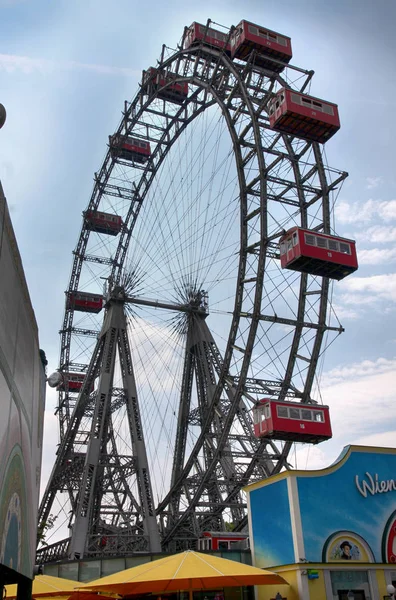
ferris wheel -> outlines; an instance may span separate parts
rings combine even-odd
[[[93,193],[83,216],[81,233],[73,257],[72,271],[67,289],[57,384],[61,449],[40,508],[41,525],[47,521],[56,494],[63,494],[71,528],[77,528],[76,512],[88,511],[81,498],[89,491],[89,448],[96,428],[92,425],[105,361],[97,340],[113,326],[102,324],[120,298],[128,325],[129,345],[119,349],[113,372],[103,448],[118,463],[101,463],[90,512],[96,513],[92,544],[83,551],[91,555],[106,552],[111,537],[118,538],[133,519],[135,535],[145,518],[138,510],[142,481],[132,481],[136,473],[125,457],[135,450],[124,395],[123,362],[131,362],[136,395],[149,470],[146,481],[148,504],[154,504],[163,550],[193,547],[204,531],[222,530],[230,520],[235,531],[243,531],[247,521],[243,487],[286,468],[293,441],[317,442],[328,437],[291,430],[258,432],[253,416],[259,402],[306,409],[307,428],[314,417],[306,407],[315,406],[315,375],[326,337],[343,332],[329,308],[329,277],[340,279],[354,270],[354,243],[335,237],[332,225],[334,197],[347,174],[327,166],[320,143],[327,140],[339,127],[337,107],[307,94],[314,73],[288,64],[292,56],[290,38],[244,21],[235,28],[224,31],[195,23],[186,30],[177,49],[164,48],[156,67],[147,67],[133,102],[126,102],[118,129],[110,135],[102,168],[95,174]],[[284,262],[304,241],[315,253]]]

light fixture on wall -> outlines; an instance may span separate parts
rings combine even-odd
[[[395,599],[395,595],[396,589],[392,584],[388,584],[386,590],[387,588],[387,592],[392,599],[393,600]]]

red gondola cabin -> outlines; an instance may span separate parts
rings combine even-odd
[[[62,375],[62,379],[61,383],[56,387],[57,391],[64,391],[67,387],[69,391],[78,393],[83,385],[85,378],[85,373],[71,373],[63,372]],[[90,391],[92,392],[94,388],[93,384]]]
[[[66,293],[66,309],[72,309],[76,311],[94,313],[98,313],[102,310],[103,304],[103,298],[101,295],[84,292],[75,291],[75,292]]]
[[[208,28],[201,24],[194,22],[188,29],[186,33],[184,45],[186,49],[203,43],[205,45],[211,46],[220,50],[224,50],[226,54],[230,56],[231,52],[231,47],[229,43],[227,43],[228,34],[219,31],[212,28]]]
[[[143,84],[147,84],[147,90],[150,95],[157,92],[157,97],[181,105],[188,95],[188,82],[175,82],[176,75],[172,73],[165,73],[151,67],[148,70],[143,72]]]
[[[289,230],[280,240],[280,255],[281,267],[314,275],[340,280],[357,270],[358,266],[355,241],[296,227]]]
[[[84,213],[84,217],[85,225],[86,229],[100,233],[116,236],[121,231],[122,225],[122,220],[120,216],[112,214],[102,212],[98,211],[87,211]]]
[[[254,431],[256,437],[268,437],[283,441],[304,442],[315,444],[331,438],[332,434],[328,406],[287,402],[266,399],[262,399],[253,409]]]
[[[211,550],[216,551],[232,550],[237,548],[241,549],[243,546],[243,549],[248,547],[248,534],[241,532],[213,532],[210,531],[201,533],[203,537],[198,540],[198,550],[209,551]]]
[[[230,41],[231,51],[231,57],[246,60],[254,49],[257,53],[254,59],[254,64],[279,73],[283,70],[292,57],[291,39],[286,36],[246,21],[242,20],[237,26],[231,35]],[[274,61],[282,61],[280,63]]]
[[[151,155],[151,150],[149,142],[128,136],[124,136],[116,134],[110,137],[110,149],[113,157],[144,164],[148,160]]]
[[[271,128],[280,132],[293,135],[311,141],[315,141],[320,143],[324,143],[334,135],[340,128],[340,123],[337,105],[317,98],[288,89],[282,88],[268,104],[269,118]]]

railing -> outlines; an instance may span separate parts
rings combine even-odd
[[[65,539],[50,545],[48,545],[37,550],[36,557],[36,564],[43,564],[60,560],[67,558],[68,554],[68,549],[70,538]]]

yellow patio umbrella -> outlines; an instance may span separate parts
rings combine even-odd
[[[100,579],[95,580],[80,587],[79,591],[88,590],[106,592],[123,596],[127,595],[176,591],[189,591],[192,597],[192,590],[200,590],[251,585],[281,585],[287,582],[277,574],[230,560],[191,551],[186,551],[128,569]]]
[[[75,588],[79,586],[80,582],[72,580],[45,575],[37,575],[33,581],[32,592],[32,598],[41,598],[50,597],[54,600],[59,597],[62,597],[62,600],[71,595]],[[17,585],[7,585],[6,588],[6,598],[8,599],[16,598],[17,592]]]

